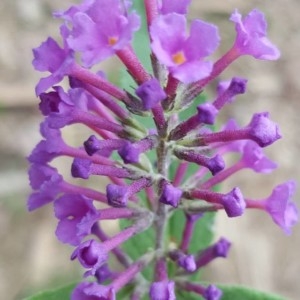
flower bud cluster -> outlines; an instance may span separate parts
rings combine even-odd
[[[153,72],[148,72],[137,56],[132,46],[133,35],[139,30],[141,21],[130,0],[84,0],[83,2],[55,15],[63,20],[60,30],[62,41],[61,46],[51,37],[34,50],[33,64],[36,70],[49,72],[48,76],[41,79],[35,89],[40,101],[40,109],[45,118],[40,128],[43,138],[36,146],[28,158],[30,164],[29,177],[33,191],[28,200],[28,209],[32,211],[52,202],[58,223],[56,234],[59,240],[75,247],[71,259],[79,262],[86,271],[83,277],[94,277],[95,281],[82,281],[72,293],[72,300],[91,299],[115,299],[118,292],[129,283],[134,283],[131,299],[141,299],[147,294],[151,300],[174,300],[179,289],[195,293],[207,299],[220,300],[223,291],[213,285],[204,285],[190,281],[189,276],[218,257],[226,257],[231,244],[224,238],[196,253],[189,253],[189,246],[196,225],[203,215],[215,211],[223,211],[231,218],[243,215],[247,209],[254,208],[265,211],[288,235],[298,219],[298,212],[291,198],[295,189],[295,183],[291,181],[278,185],[268,198],[260,200],[247,199],[238,186],[229,191],[215,192],[215,186],[246,167],[258,173],[270,173],[277,165],[266,157],[262,148],[270,145],[281,137],[278,125],[271,120],[268,112],[255,113],[247,125],[240,127],[232,120],[216,131],[212,129],[222,108],[232,102],[246,91],[247,79],[235,77],[228,82],[220,84],[215,99],[198,105],[194,112],[183,121],[180,113],[196,101],[203,89],[239,57],[245,55],[264,60],[276,60],[280,53],[267,37],[265,18],[259,10],[253,10],[245,18],[236,10],[229,19],[235,24],[236,38],[231,49],[215,62],[208,58],[219,46],[220,40],[217,26],[198,19],[188,22],[186,15],[191,0],[144,0]],[[107,80],[103,72],[94,72],[96,64],[113,56],[118,57],[134,81],[134,91],[130,85],[124,89]],[[73,161],[70,169],[73,177],[87,180],[91,176],[106,177],[110,182],[103,191],[67,182],[50,163],[60,156],[72,157]],[[155,235],[151,249],[134,262],[122,249],[122,245],[134,236],[140,237],[143,244],[143,233],[149,228],[153,228]],[[94,132],[78,147],[72,147],[65,142],[60,131],[71,124],[82,124]],[[181,243],[168,242],[167,228],[170,217],[178,210],[183,210],[185,217]],[[109,238],[103,231],[102,220],[122,220],[128,220],[130,225]],[[110,255],[114,255],[123,266],[125,271],[111,271],[108,265]],[[222,154],[238,152],[240,159],[231,166],[226,166]],[[141,271],[150,265],[155,271],[151,282],[144,278]],[[140,117],[153,117],[155,128],[147,128]],[[191,176],[188,172],[189,165],[198,165],[198,170]],[[58,85],[65,78],[69,79],[69,90]],[[170,265],[176,270],[172,279],[167,272]],[[177,168],[174,175],[168,170],[175,164]],[[103,203],[102,208],[97,208],[96,202]],[[144,190],[146,201],[140,195]]]

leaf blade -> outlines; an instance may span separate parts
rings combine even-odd
[[[71,294],[77,283],[70,283],[72,284],[65,285],[58,288],[53,289],[40,292],[38,294],[28,297],[22,300],[57,300],[70,299]]]

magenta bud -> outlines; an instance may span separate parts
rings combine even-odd
[[[171,206],[176,207],[178,206],[182,195],[182,191],[178,188],[175,187],[169,183],[165,183],[163,187],[162,192],[159,199],[160,202]]]
[[[225,168],[225,163],[222,157],[218,154],[216,156],[208,160],[207,164],[207,168],[211,171],[212,175],[214,175],[221,171]]]
[[[75,158],[73,161],[71,168],[71,173],[73,177],[78,178],[88,179],[90,175],[90,168],[92,163],[90,160],[86,159],[79,158]]]
[[[95,153],[100,150],[101,145],[99,140],[93,135],[91,135],[84,143],[84,147],[88,155],[92,156]]]
[[[146,110],[152,109],[154,107],[160,102],[168,96],[166,94],[160,85],[159,81],[157,79],[153,78],[141,84],[136,90],[136,95],[141,99],[143,104],[143,108]]]
[[[213,285],[209,285],[205,290],[203,296],[205,300],[218,300],[222,298],[223,293],[220,289]]]
[[[215,120],[216,117],[219,111],[218,110],[215,106],[209,103],[203,103],[197,107],[198,113],[198,118],[199,122],[210,125],[214,124]]]
[[[161,281],[157,282],[153,282],[150,287],[150,291],[149,296],[150,296],[150,300],[174,300],[176,299],[175,292],[175,283],[172,281]]]
[[[214,244],[213,249],[213,250],[215,257],[222,257],[226,258],[228,254],[229,250],[231,246],[231,244],[227,239],[223,238],[221,238],[218,242]]]
[[[117,207],[126,207],[128,200],[128,191],[129,187],[127,186],[121,186],[113,184],[108,184],[106,188],[106,192],[108,203],[110,206]]]
[[[228,89],[231,93],[233,95],[244,94],[246,90],[247,80],[242,78],[237,77],[233,77],[231,81],[229,86]]]
[[[169,253],[170,258],[176,262],[177,262],[177,264],[188,272],[192,272],[195,271],[197,267],[195,259],[193,255],[188,255],[183,252],[184,251],[179,250],[175,250]]]
[[[189,272],[191,272],[195,271],[197,267],[196,264],[195,259],[193,255],[184,255],[178,259],[178,265],[184,269]]]
[[[126,142],[123,147],[118,150],[118,154],[120,155],[123,160],[125,164],[132,163],[138,163],[139,161],[140,149],[139,151],[138,147],[133,144],[129,143],[131,142]]]
[[[241,216],[244,212],[246,207],[246,203],[242,194],[239,188],[236,187],[230,192],[222,197],[222,204],[229,218],[230,217],[234,217]]]
[[[258,113],[254,114],[250,123],[248,126],[250,130],[250,135],[254,141],[256,141],[261,147],[265,147],[271,144],[282,137],[279,130],[278,125],[271,120],[269,119],[269,115],[268,111],[263,113]]]

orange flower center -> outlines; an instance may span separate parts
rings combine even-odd
[[[172,56],[173,62],[179,65],[185,62],[186,60],[184,53],[181,51],[180,51],[176,53]]]
[[[115,45],[117,43],[118,39],[117,37],[109,37],[108,40],[108,44],[111,46]]]

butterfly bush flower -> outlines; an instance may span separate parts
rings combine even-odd
[[[74,50],[80,52],[83,64],[88,67],[93,65],[98,62],[104,60],[113,55],[119,50],[122,50],[130,41],[134,32],[139,29],[140,23],[139,16],[135,13],[127,14],[127,10],[122,1],[116,0],[109,1],[101,0],[95,1],[86,1],[81,5],[74,7],[63,13],[60,16],[73,26],[66,40],[69,47]]]
[[[269,197],[261,200],[249,199],[238,186],[229,191],[222,190],[222,182],[245,169],[264,174],[270,173],[278,166],[265,155],[263,149],[281,138],[279,127],[267,111],[255,113],[248,123],[239,125],[234,119],[219,127],[214,126],[224,106],[230,105],[246,92],[247,79],[236,76],[225,82],[220,82],[214,100],[201,102],[199,96],[207,85],[218,78],[233,61],[244,55],[263,60],[276,60],[280,53],[267,36],[267,26],[263,13],[255,9],[243,17],[236,9],[229,19],[235,24],[236,37],[231,49],[214,62],[209,56],[219,47],[220,40],[217,26],[199,19],[189,22],[186,15],[191,1],[143,0],[145,12],[152,68],[146,68],[141,61],[150,57],[138,57],[133,46],[133,38],[141,24],[139,14],[134,10],[132,1],[110,0],[86,0],[54,15],[65,23],[61,26],[61,43],[50,37],[33,51],[35,70],[51,73],[37,83],[36,92],[40,99],[40,111],[45,118],[40,127],[42,138],[28,157],[30,186],[34,189],[28,199],[28,209],[32,211],[53,202],[55,216],[58,221],[56,235],[59,240],[74,247],[71,259],[77,261],[85,269],[84,280],[76,286],[71,295],[72,300],[111,300],[130,295],[132,300],[148,298],[154,300],[188,299],[193,294],[208,300],[220,300],[224,292],[214,284],[206,284],[195,279],[195,273],[219,257],[227,258],[232,244],[222,237],[217,242],[200,240],[204,228],[201,222],[206,216],[215,212],[224,213],[230,218],[239,217],[247,213],[248,209],[258,209],[267,213],[286,234],[290,234],[293,226],[298,222],[298,210],[292,199],[295,190],[294,180],[275,186]],[[122,88],[108,80],[97,63],[113,56],[117,56],[134,82]],[[74,124],[81,124],[93,132],[82,139],[82,143],[72,147],[65,140],[61,131]],[[71,157],[70,172],[75,179],[66,181],[51,162],[64,157]],[[120,224],[120,231],[111,237],[106,234],[103,220],[114,220]],[[104,188],[84,186],[82,182],[93,176],[100,178],[98,183],[109,181]],[[108,264],[112,255],[118,260],[122,268],[114,270]],[[225,163],[224,155],[233,154],[236,159],[230,166]],[[63,88],[59,84],[65,77],[70,85]],[[181,112],[185,110],[190,113],[184,119]],[[136,249],[133,255],[128,245]]]
[[[205,22],[201,20],[194,20],[191,25],[189,37],[186,33],[186,16],[175,13],[169,13],[159,17],[151,24],[150,33],[152,40],[151,46],[154,53],[161,63],[168,67],[171,75],[184,83],[190,83],[203,78],[209,75],[212,69],[212,63],[203,59],[213,53],[219,43],[219,38],[216,26]]]

